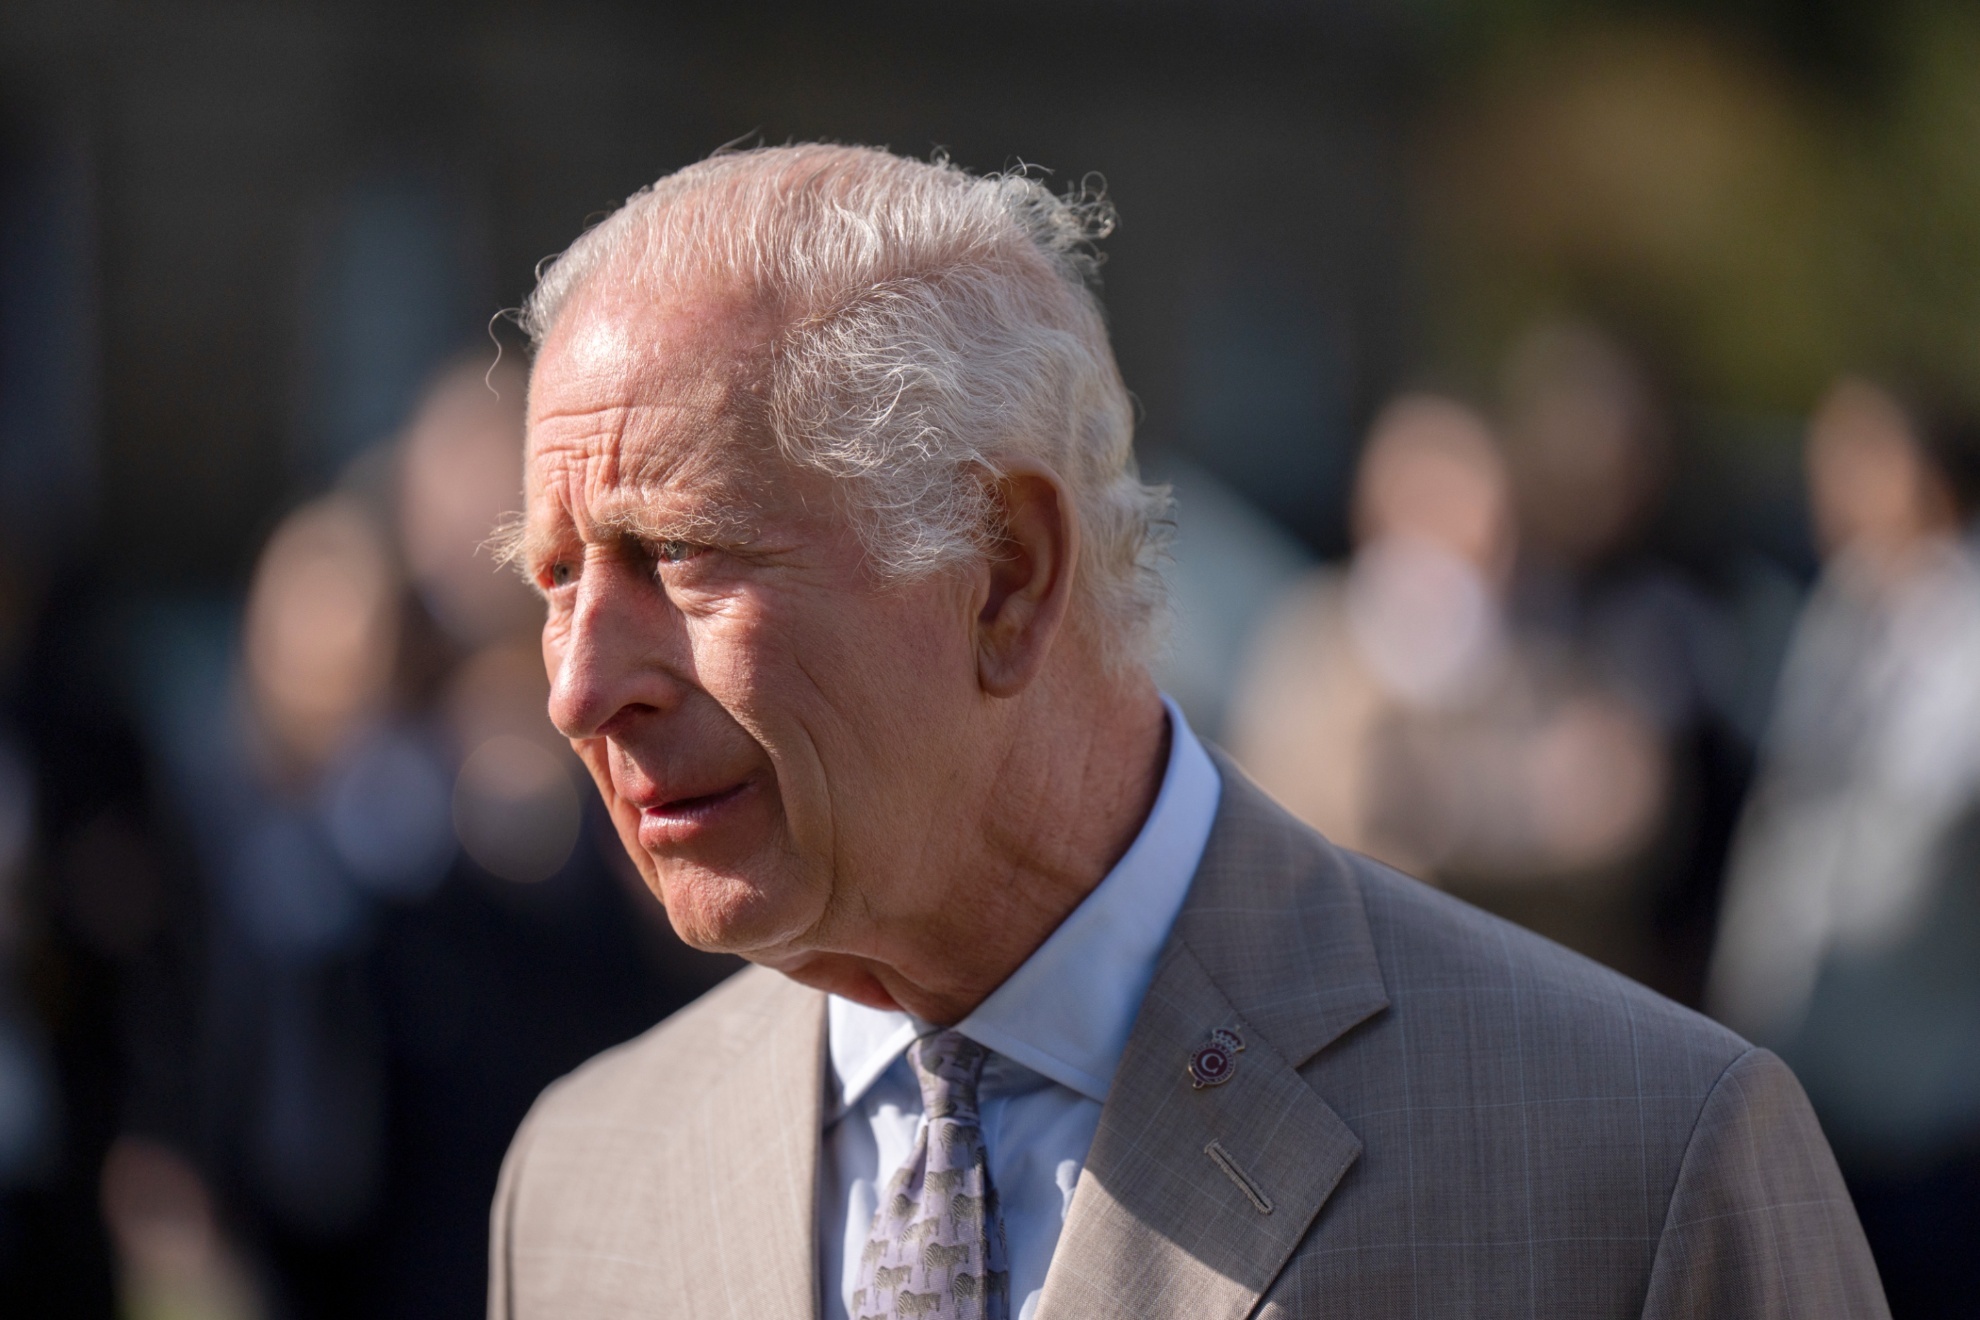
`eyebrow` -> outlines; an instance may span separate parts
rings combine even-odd
[[[593,540],[652,542],[677,539],[724,546],[747,544],[760,531],[757,511],[740,499],[712,501],[707,507],[693,511],[661,511],[633,504],[592,518]],[[530,527],[526,513],[514,512],[505,515],[482,546],[499,564],[527,574],[534,565],[549,557],[566,538],[560,532]]]

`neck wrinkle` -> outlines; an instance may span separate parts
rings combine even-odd
[[[990,798],[978,820],[979,855],[919,929],[902,933],[894,956],[875,951],[875,977],[902,1009],[926,1021],[947,1027],[964,1018],[1024,963],[1097,886],[1126,852],[1149,816],[1162,785],[1172,734],[1154,682],[1144,673],[1099,693],[1063,691],[1038,703],[1014,732],[993,782],[1009,789]]]

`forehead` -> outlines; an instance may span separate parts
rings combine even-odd
[[[653,490],[666,487],[724,485],[766,476],[765,461],[775,452],[766,423],[763,394],[770,330],[766,319],[747,301],[717,288],[690,288],[665,296],[640,296],[616,284],[579,294],[555,324],[538,355],[530,379],[527,451],[532,506],[546,481],[583,484],[569,495],[601,495],[606,489]]]

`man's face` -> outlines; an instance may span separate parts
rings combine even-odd
[[[872,579],[830,478],[789,465],[764,431],[756,388],[768,326],[745,305],[710,291],[638,305],[609,291],[583,294],[559,319],[532,372],[526,478],[526,569],[549,603],[542,644],[552,683],[551,714],[591,769],[627,847],[687,941],[775,962],[819,947],[855,952],[880,913],[911,919],[914,905],[938,903],[955,790],[968,774],[981,697],[974,667],[969,588],[953,575],[883,588]]]

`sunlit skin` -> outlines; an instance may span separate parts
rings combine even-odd
[[[1099,881],[1136,834],[1153,801],[1166,751],[1166,717],[1145,670],[1102,665],[1097,640],[1077,622],[1078,520],[1058,478],[1040,467],[1018,468],[990,485],[998,514],[996,552],[965,568],[903,583],[876,579],[830,478],[789,464],[765,433],[757,387],[774,321],[712,281],[638,298],[602,275],[563,311],[539,353],[530,383],[524,569],[548,603],[542,644],[552,686],[549,713],[589,767],[627,848],[681,936],[696,947],[734,952],[820,988],[943,1024],[959,1020],[1017,968]]]

